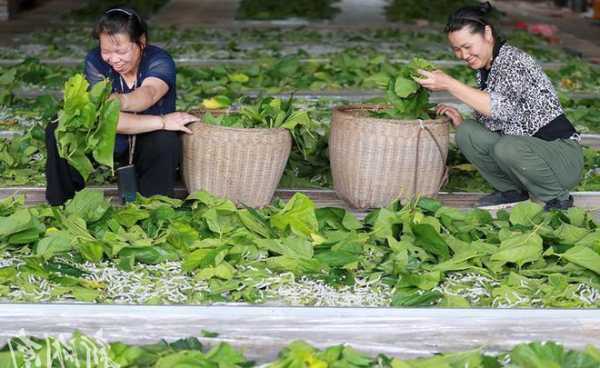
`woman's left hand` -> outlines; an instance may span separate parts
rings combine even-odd
[[[415,81],[423,86],[423,87],[432,91],[444,91],[449,89],[449,86],[453,78],[446,74],[440,70],[431,71],[427,71],[420,69],[418,71],[423,78],[415,78]]]
[[[454,107],[442,104],[439,104],[436,108],[436,112],[438,115],[442,115],[446,116],[450,119],[452,123],[455,128],[458,128],[459,125],[463,123],[464,120],[461,113],[460,114],[459,110]]]
[[[192,134],[192,131],[185,126],[191,122],[202,121],[199,117],[183,112],[175,112],[164,115],[162,119],[163,125],[163,130],[176,131],[181,131],[188,134]]]

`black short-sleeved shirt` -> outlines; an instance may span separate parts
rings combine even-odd
[[[176,107],[176,73],[175,64],[171,56],[164,50],[156,46],[148,45],[143,49],[135,88],[141,86],[145,78],[154,77],[162,80],[168,85],[169,90],[162,98],[149,108],[140,113],[150,115],[161,115],[174,112]],[[128,93],[132,91],[117,72],[107,63],[102,59],[101,55],[100,48],[96,48],[88,53],[85,60],[85,75],[88,82],[92,85],[106,78],[110,80],[112,84],[112,91],[118,93]],[[124,153],[127,149],[127,136],[118,133],[115,146],[115,153],[118,155]]]

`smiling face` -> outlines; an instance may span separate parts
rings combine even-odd
[[[493,57],[494,39],[490,26],[486,26],[484,34],[474,32],[470,26],[465,26],[462,29],[448,33],[448,38],[456,57],[466,62],[470,68],[474,69],[489,68]]]
[[[101,55],[102,59],[112,67],[117,72],[122,75],[135,74],[139,65],[141,59],[142,49],[137,43],[131,41],[130,38],[127,34],[121,33],[113,34],[101,33],[99,36]]]

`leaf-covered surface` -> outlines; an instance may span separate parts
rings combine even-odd
[[[325,19],[331,19],[339,12],[339,8],[333,6],[341,0],[292,0],[284,2],[277,0],[241,0],[238,6],[236,17],[238,19],[267,20],[293,18],[302,18],[314,20]]]
[[[342,367],[351,368],[409,368],[448,367],[493,368],[507,367],[518,368],[586,368],[597,367],[600,363],[600,351],[595,347],[590,345],[581,351],[568,349],[554,342],[540,342],[522,343],[514,346],[511,351],[494,354],[484,353],[482,349],[460,352],[445,352],[431,356],[411,359],[402,359],[382,354],[375,356],[365,354],[346,344],[335,345],[320,349],[300,340],[293,341],[281,349],[276,360],[257,363],[247,358],[243,352],[226,342],[211,341],[203,343],[202,338],[219,336],[212,333],[208,336],[190,337],[173,341],[163,340],[153,344],[137,345],[108,341],[100,336],[90,337],[76,331],[69,337],[56,337],[50,336],[43,338],[22,335],[11,338],[0,350],[0,366],[16,368],[38,366],[43,362],[44,366],[93,367],[134,367],[145,368],[200,367],[215,368],[219,367],[314,368]]]
[[[409,31],[398,29],[352,30],[315,30],[296,28],[292,33],[283,28],[266,29],[256,28],[244,29],[237,31],[227,31],[204,28],[193,28],[179,29],[158,27],[153,23],[151,41],[160,45],[176,58],[237,59],[260,59],[267,56],[303,55],[310,57],[330,57],[345,50],[358,50],[361,54],[372,58],[381,55],[396,59],[409,59],[416,56],[435,60],[442,59],[454,59],[448,48],[446,36],[437,29],[421,29],[417,31]],[[82,26],[68,26],[63,28],[57,27],[40,32],[25,34],[20,33],[13,38],[14,47],[0,47],[0,57],[8,59],[18,59],[27,56],[52,59],[68,57],[82,60],[89,50],[97,46],[96,41],[85,32],[81,32]],[[563,61],[573,59],[565,51],[546,42],[543,38],[521,30],[516,30],[505,33],[510,43],[523,49],[541,61]]]
[[[600,132],[600,116],[599,112],[600,108],[600,100],[596,98],[589,98],[577,100],[566,98],[561,98],[561,104],[565,111],[567,117],[575,126],[580,133],[596,133]]]
[[[388,0],[386,8],[386,16],[388,20],[393,21],[413,22],[419,20],[426,20],[443,24],[447,21],[449,14],[464,6],[477,6],[481,1],[473,0],[437,0],[434,2],[423,2],[416,0]]]
[[[566,65],[557,70],[553,70],[547,71],[548,76],[552,79],[557,88],[565,90],[580,90],[597,91],[599,90],[600,70],[591,64],[579,59],[570,59]]]
[[[0,296],[11,301],[81,300],[108,303],[210,303],[218,301],[273,302],[300,305],[378,305],[407,306],[424,305],[518,307],[598,307],[600,302],[598,265],[600,231],[588,213],[576,208],[561,212],[544,212],[541,206],[530,202],[521,203],[510,212],[499,211],[496,218],[486,211],[475,209],[464,212],[425,198],[405,206],[396,203],[370,213],[361,222],[351,213],[339,208],[316,208],[314,203],[302,193],[266,209],[238,209],[230,202],[203,192],[193,193],[184,201],[160,197],[139,200],[124,207],[111,207],[99,193],[85,189],[63,208],[24,207],[21,199],[6,199],[0,206],[0,248],[4,251],[0,263]]]
[[[98,0],[91,2],[85,2],[84,5],[72,11],[67,16],[73,20],[80,22],[84,20],[92,22],[96,21],[98,18],[106,9],[117,6],[128,6],[134,9],[145,19],[149,18],[168,2],[170,0],[129,0],[125,1],[117,0]]]
[[[254,61],[248,65],[217,65],[209,67],[178,67],[178,109],[197,107],[198,101],[218,95],[239,96],[249,89],[265,88],[272,92],[301,89],[316,91],[351,87],[373,89],[370,77],[377,75],[397,76],[402,65],[397,59],[408,60],[417,57],[433,60],[454,60],[443,34],[429,31],[407,32],[388,30],[358,32],[324,32],[297,30],[284,36],[282,31],[272,30],[221,33],[202,30],[176,31],[172,29],[154,30],[152,39],[164,47],[175,57],[209,59],[238,59]],[[548,71],[557,88],[569,91],[597,91],[599,72],[588,63],[570,57],[549,45],[543,39],[521,31],[509,34],[509,41],[531,53],[540,60],[552,61],[563,60],[570,64],[556,72]],[[85,37],[78,28],[74,35],[72,29],[56,33],[50,32],[15,41],[24,50],[6,49],[7,58],[21,58],[23,54],[38,58],[56,58],[71,55],[78,50],[72,57],[83,60],[88,50],[96,46],[91,38]],[[7,76],[7,91],[16,86],[37,89],[60,88],[71,74],[79,69],[74,68],[44,65],[34,58],[28,58],[24,63],[14,67],[0,68],[0,73]],[[452,68],[452,74],[466,81],[473,82],[474,71],[465,66]],[[73,38],[72,42],[66,42],[64,37]],[[15,79],[8,78],[11,72],[15,74]],[[198,44],[197,39],[210,41]],[[307,42],[299,45],[293,42]]]

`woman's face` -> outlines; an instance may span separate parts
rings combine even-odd
[[[476,33],[472,32],[471,26],[466,26],[459,30],[448,33],[448,38],[452,48],[457,58],[463,60],[473,69],[489,68],[490,67],[493,55],[494,39],[490,27],[486,26],[484,34]]]
[[[110,65],[116,71],[121,75],[125,75],[132,72],[136,72],[138,66],[141,59],[142,48],[137,44],[129,39],[129,35],[122,33],[113,34],[101,33],[99,37],[101,55],[102,59]]]

